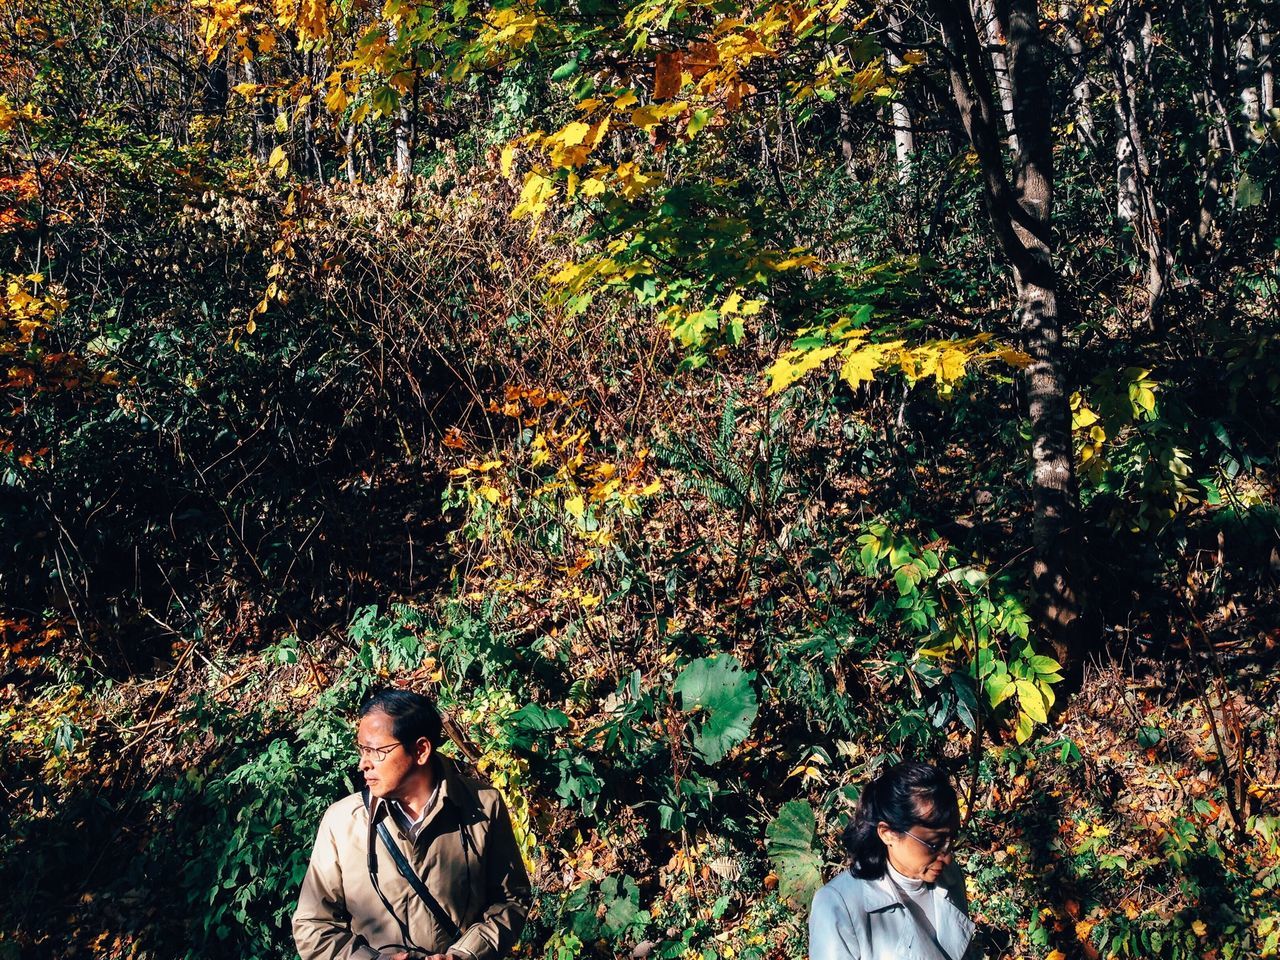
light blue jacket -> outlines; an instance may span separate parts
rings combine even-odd
[[[933,889],[937,945],[917,923],[888,875],[878,880],[862,880],[845,871],[818,891],[810,909],[809,960],[963,960],[976,927],[968,917],[963,877],[955,865],[947,865]],[[938,946],[942,947],[946,957],[939,954]]]

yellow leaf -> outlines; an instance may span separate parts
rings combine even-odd
[[[544,214],[555,192],[555,185],[552,179],[537,171],[530,171],[525,177],[519,202],[511,214],[512,220],[528,216],[536,220]]]
[[[1090,426],[1096,423],[1099,419],[1096,413],[1087,407],[1082,405],[1073,412],[1072,423],[1072,430],[1078,430]]]
[[[605,116],[599,122],[592,126],[591,131],[586,140],[587,145],[593,148],[597,146],[610,127],[611,119],[609,116]]]
[[[1208,932],[1207,925],[1201,920],[1195,920],[1192,924],[1192,928],[1196,935],[1202,938],[1206,937]]]
[[[516,146],[514,143],[508,143],[502,150],[500,158],[500,168],[504,177],[510,177],[515,154]]]
[[[585,503],[582,496],[576,495],[565,502],[565,508],[568,513],[576,518],[581,519],[585,512]]]
[[[1011,348],[1008,348],[997,351],[996,356],[1007,364],[1018,369],[1024,369],[1033,362],[1033,358],[1024,352]]]
[[[968,355],[961,350],[955,349],[944,349],[939,359],[935,375],[938,380],[945,383],[955,383],[963,376],[968,359]]]
[[[555,137],[566,146],[573,146],[583,143],[586,138],[591,131],[591,126],[585,123],[574,121],[565,126]]]
[[[656,107],[652,105],[638,108],[632,112],[630,119],[632,124],[648,133],[657,127],[661,120]]]
[[[851,389],[855,389],[863,382],[869,382],[874,379],[875,373],[886,365],[887,360],[901,348],[902,341],[894,341],[886,343],[855,344],[847,348],[844,354],[845,361],[841,370],[841,377],[847,382]]]
[[[617,99],[613,105],[615,110],[622,111],[628,108],[638,102],[638,98],[634,91],[628,91]]]
[[[770,384],[766,391],[766,395],[773,395],[785,389],[822,364],[837,353],[839,347],[829,346],[810,350],[794,350],[783,353],[766,372],[770,380]]]
[[[500,491],[492,486],[486,484],[480,486],[477,491],[479,495],[492,505],[500,499]]]
[[[275,168],[283,163],[287,162],[284,146],[280,145],[275,147],[269,157],[268,164],[270,167]]]

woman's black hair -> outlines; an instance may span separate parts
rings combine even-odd
[[[878,879],[886,873],[887,849],[878,834],[878,825],[883,822],[896,832],[905,832],[918,825],[939,830],[951,826],[958,817],[958,799],[953,786],[945,773],[933,765],[903,761],[881,772],[863,790],[853,818],[845,829],[843,839],[851,859],[851,873],[861,879]]]
[[[434,749],[440,746],[442,738],[442,722],[434,703],[428,698],[415,692],[396,689],[384,689],[373,693],[365,699],[358,711],[358,717],[362,718],[375,711],[385,713],[392,721],[392,732],[397,741],[411,747],[421,738],[426,738]]]

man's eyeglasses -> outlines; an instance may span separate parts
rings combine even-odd
[[[958,840],[958,835],[954,834],[949,835],[940,842],[934,843],[917,836],[909,831],[903,831],[905,835],[916,841],[924,846],[932,853],[935,858],[954,851]]]
[[[355,745],[356,751],[361,759],[367,758],[371,758],[376,762],[381,762],[385,760],[389,754],[402,744],[398,741],[391,744],[376,747],[363,745],[357,742]]]

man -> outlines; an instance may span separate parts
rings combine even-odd
[[[330,806],[323,817],[292,923],[294,939],[303,960],[500,960],[517,940],[527,913],[530,888],[505,803],[497,790],[483,781],[463,776],[451,761],[437,753],[442,737],[441,719],[430,699],[414,693],[389,689],[373,695],[360,707],[356,741],[366,788]]]

